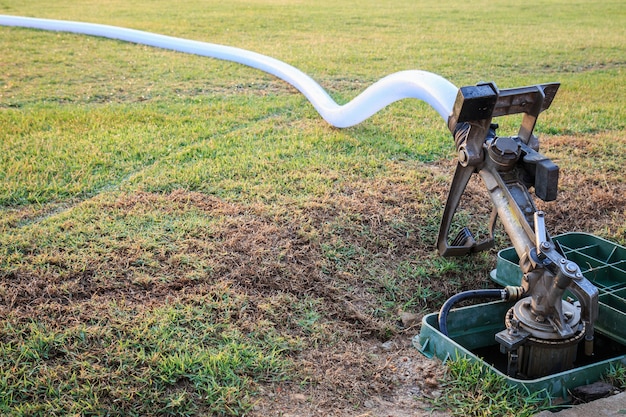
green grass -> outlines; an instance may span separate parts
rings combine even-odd
[[[282,381],[316,381],[302,369],[310,351],[373,337],[384,340],[396,333],[397,310],[424,312],[437,308],[448,294],[482,285],[494,261],[493,253],[466,259],[442,260],[433,252],[436,233],[455,153],[443,119],[425,104],[410,99],[396,103],[356,127],[340,130],[328,126],[298,92],[273,76],[236,64],[93,37],[0,27],[0,395],[0,412],[11,415],[174,415],[251,413],[263,385]],[[382,77],[398,70],[421,69],[441,74],[459,86],[492,79],[501,88],[556,81],[563,83],[552,107],[541,116],[536,130],[546,139],[543,150],[574,178],[563,184],[574,217],[552,205],[546,211],[560,214],[558,228],[587,227],[586,231],[626,244],[623,184],[626,79],[623,41],[626,37],[626,10],[620,0],[600,2],[536,0],[513,6],[505,1],[460,2],[410,1],[374,2],[182,1],[0,1],[0,13],[104,23],[245,48],[284,60],[312,76],[342,104]],[[460,216],[470,220],[471,209],[489,204],[475,196]],[[514,128],[519,119],[500,121],[503,133]],[[584,209],[594,199],[603,203]]]
[[[616,389],[625,390],[626,388],[626,368],[620,364],[611,365],[609,369],[604,376],[603,379],[607,382],[613,385]]]
[[[3,28],[2,48],[5,53],[1,81],[2,129],[0,169],[5,186],[0,194],[2,204],[42,203],[75,196],[91,195],[122,180],[140,188],[162,189],[181,184],[202,191],[208,181],[217,184],[210,191],[256,186],[259,194],[276,188],[272,181],[293,182],[288,173],[276,172],[278,164],[288,172],[324,170],[324,178],[355,164],[352,153],[371,162],[360,162],[354,175],[370,175],[389,158],[437,159],[452,152],[444,123],[423,105],[408,101],[395,105],[363,125],[343,132],[329,131],[302,97],[266,74],[234,64],[90,37]],[[536,2],[514,10],[500,2],[447,6],[396,2],[393,6],[371,6],[366,17],[350,13],[351,8],[244,2],[224,6],[186,1],[183,5],[110,3],[105,7],[65,2],[49,8],[30,1],[27,6],[4,2],[4,13],[68,19],[78,15],[83,21],[97,21],[248,48],[283,59],[310,74],[344,102],[378,79],[396,70],[419,68],[441,73],[459,86],[490,78],[502,87],[557,80],[564,83],[556,103],[537,128],[552,134],[575,134],[611,131],[621,133],[625,127],[621,99],[624,95],[622,42],[624,12],[618,1],[600,4]],[[309,177],[296,179],[323,193],[330,187],[328,181]],[[253,185],[237,180],[252,169],[256,176]],[[336,51],[339,40],[346,46]],[[289,194],[296,190],[277,190]]]
[[[250,408],[250,379],[280,380],[289,368],[281,352],[292,349],[286,341],[270,334],[261,340],[257,335],[252,338],[232,329],[229,318],[244,300],[230,300],[231,295],[217,293],[191,300],[185,305],[176,304],[146,312],[129,312],[111,305],[109,318],[92,318],[88,323],[59,327],[31,322],[25,324],[6,319],[0,332],[3,342],[0,348],[0,390],[3,394],[0,400],[0,411],[6,415],[152,415],[157,414],[190,415],[199,413],[238,414]]]
[[[451,360],[447,363],[445,380],[441,396],[432,401],[433,408],[448,411],[454,416],[468,416],[477,417],[486,416],[529,417],[543,410],[554,408],[547,393],[543,391],[533,392],[509,385],[504,377],[489,371],[483,363],[462,357]]]

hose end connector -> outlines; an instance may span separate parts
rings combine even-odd
[[[517,301],[524,297],[525,293],[523,287],[519,286],[506,286],[503,291],[504,292],[506,293],[506,297],[502,298],[508,301]]]

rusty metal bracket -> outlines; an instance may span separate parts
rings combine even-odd
[[[556,199],[559,168],[550,160],[538,152],[538,140],[533,134],[538,115],[550,106],[559,87],[558,83],[542,84],[531,86],[501,90],[493,83],[480,83],[475,86],[468,86],[460,88],[447,125],[453,134],[458,154],[458,162],[442,218],[437,240],[437,246],[441,256],[460,256],[488,249],[494,246],[493,230],[497,215],[494,211],[490,221],[490,236],[481,242],[476,242],[471,232],[466,227],[449,243],[448,238],[452,221],[466,187],[472,175],[488,169],[490,176],[502,177],[502,182],[509,184],[509,188],[522,188],[521,194],[526,194],[526,188],[534,187],[536,196],[548,202]],[[493,117],[524,113],[517,136],[509,138],[499,147],[493,146],[497,139],[496,133],[497,125],[492,124]],[[519,202],[527,212],[529,197],[523,195]],[[524,213],[525,220],[531,219],[526,229],[532,230],[532,213]],[[516,159],[510,163],[505,160],[512,157]],[[517,199],[507,202],[517,205]],[[531,202],[530,208],[534,211],[534,206]]]

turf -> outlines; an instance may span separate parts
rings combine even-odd
[[[494,265],[495,253],[445,261],[434,253],[434,241],[454,164],[455,148],[443,120],[425,104],[410,99],[392,105],[360,125],[342,130],[329,127],[297,91],[271,76],[240,65],[93,37],[0,27],[0,394],[0,412],[15,415],[137,415],[260,414],[290,405],[267,392],[305,393],[310,406],[346,415],[360,414],[368,397],[395,391],[397,375],[367,348],[417,332],[398,327],[399,313],[423,314],[439,307],[447,296],[460,290],[489,285],[485,276]],[[501,88],[556,81],[563,84],[551,108],[541,115],[537,128],[544,152],[561,166],[563,174],[558,202],[544,205],[552,232],[584,230],[626,245],[626,185],[622,173],[626,157],[624,48],[626,11],[621,1],[587,2],[530,1],[515,7],[504,1],[446,3],[430,1],[357,2],[207,1],[56,1],[0,1],[0,13],[103,23],[250,49],[286,61],[312,76],[340,103],[347,102],[376,80],[397,70],[422,69],[441,74],[459,86],[492,79]],[[472,183],[458,220],[480,223],[489,215],[489,203],[479,183]],[[501,119],[503,134],[520,121]],[[509,244],[500,232],[498,248]]]

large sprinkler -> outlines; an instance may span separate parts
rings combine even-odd
[[[534,188],[535,197],[545,201],[554,201],[557,196],[559,169],[552,161],[539,152],[539,139],[532,134],[539,114],[549,107],[559,87],[557,83],[510,89],[500,90],[492,83],[483,83],[476,86],[461,87],[447,125],[453,134],[458,153],[458,162],[445,208],[438,236],[438,248],[441,256],[458,256],[488,249],[494,245],[493,233],[496,220],[500,219],[517,253],[523,277],[521,287],[507,287],[503,290],[479,290],[458,294],[447,301],[439,313],[439,329],[447,336],[447,312],[457,302],[466,298],[498,298],[517,302],[507,313],[505,319],[506,329],[494,335],[503,353],[508,354],[507,374],[514,377],[537,378],[573,368],[580,342],[584,341],[584,351],[587,356],[593,355],[594,323],[598,315],[598,289],[584,277],[578,265],[567,259],[557,243],[552,240],[545,227],[545,213],[537,210],[529,189]],[[478,243],[466,227],[449,243],[448,236],[453,217],[468,182],[474,173],[480,175],[494,205],[490,223],[490,237]],[[492,123],[492,117],[524,113],[519,130],[515,136],[497,136],[498,125]],[[562,299],[568,290],[577,298],[575,303]]]
[[[347,104],[340,106],[311,78],[296,68],[276,59],[238,48],[178,38],[113,26],[76,22],[0,15],[0,25],[83,34],[119,40],[240,63],[269,73],[287,82],[303,93],[323,118],[332,126],[343,128],[360,123],[393,102],[407,98],[424,100],[442,117],[453,135],[458,153],[458,162],[442,218],[437,245],[441,256],[461,256],[491,248],[494,244],[493,234],[496,220],[500,219],[520,259],[519,265],[523,275],[522,286],[502,289],[468,291],[455,295],[444,304],[439,315],[439,328],[447,336],[447,312],[459,301],[469,298],[499,298],[517,302],[504,317],[506,329],[494,335],[508,361],[507,373],[514,377],[535,378],[573,368],[579,343],[583,342],[585,355],[593,355],[594,323],[598,314],[598,290],[582,274],[578,265],[566,259],[559,247],[546,231],[544,213],[537,210],[529,190],[533,189],[537,198],[547,201],[556,200],[559,168],[539,152],[539,139],[532,133],[539,114],[549,107],[559,87],[556,83],[500,90],[492,82],[458,88],[441,76],[425,71],[403,71],[392,74],[376,82]],[[490,195],[494,207],[490,223],[490,237],[478,243],[466,227],[450,241],[449,234],[453,218],[468,182],[475,173],[480,176]],[[524,114],[518,133],[511,136],[498,136],[492,118],[513,114]],[[575,302],[563,300],[566,290],[577,298]]]

